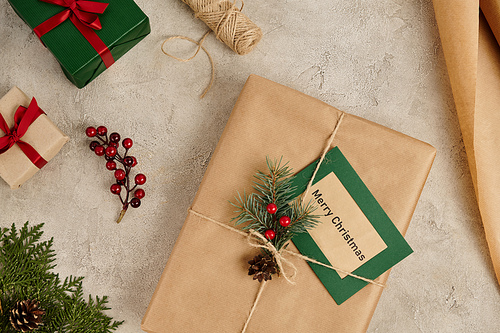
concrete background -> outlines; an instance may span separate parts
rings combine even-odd
[[[183,223],[185,216],[240,90],[249,74],[254,73],[302,91],[347,112],[364,117],[434,145],[438,154],[407,234],[407,240],[416,252],[394,268],[367,332],[500,332],[500,297],[475,199],[455,110],[431,0],[372,0],[368,1],[254,0],[245,3],[244,12],[262,28],[265,37],[249,55],[238,56],[211,35],[205,43],[216,62],[216,82],[204,100],[197,98],[209,81],[210,68],[207,56],[202,53],[190,63],[180,63],[162,54],[160,44],[167,37],[180,34],[199,39],[207,29],[181,1],[136,0],[151,20],[152,33],[86,88],[79,90],[65,78],[56,61],[7,3],[3,0],[0,4],[0,96],[16,85],[29,95],[35,96],[42,107],[71,140],[54,159],[21,188],[13,191],[0,180],[0,227],[26,222],[45,223],[45,236],[54,237],[57,254],[57,271],[64,275],[84,275],[85,292],[110,296],[110,316],[126,322],[117,332],[139,332],[141,319]],[[96,157],[87,147],[89,141],[83,133],[88,125],[102,125],[136,141],[131,152],[139,159],[137,170],[147,174],[146,196],[140,209],[129,211],[119,226],[114,222],[120,209],[119,201],[108,191],[113,176],[104,168],[104,159]],[[168,46],[180,56],[187,56],[195,48],[187,42],[177,41]]]

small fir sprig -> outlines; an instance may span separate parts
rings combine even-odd
[[[245,194],[236,196],[236,203],[232,203],[236,208],[237,217],[232,218],[236,225],[242,225],[243,230],[253,230],[263,235],[278,251],[287,246],[288,242],[297,234],[313,228],[319,223],[318,216],[312,214],[316,208],[313,201],[303,205],[301,200],[293,198],[295,188],[292,184],[292,171],[286,162],[283,166],[281,159],[272,161],[266,157],[268,173],[257,171],[253,187],[255,191],[249,195]],[[249,262],[250,266],[249,273],[257,271],[255,258]],[[268,251],[264,250],[268,256],[273,256]],[[254,275],[254,279],[263,280]]]
[[[43,224],[31,226],[26,222],[22,228],[18,230],[14,224],[9,228],[0,228],[0,301],[2,305],[0,315],[0,332],[11,333],[20,331],[27,332],[32,325],[18,325],[17,320],[22,318],[19,309],[29,306],[32,314],[41,315],[43,319],[31,330],[41,333],[75,333],[79,332],[96,333],[108,333],[116,330],[124,321],[117,322],[102,312],[107,309],[107,296],[93,298],[89,295],[88,302],[83,298],[82,277],[69,277],[61,281],[60,276],[52,271],[55,266],[55,255],[52,249],[53,239],[41,242]],[[42,309],[43,314],[37,309]],[[27,318],[32,322],[32,318]]]
[[[112,184],[110,188],[111,192],[119,197],[122,204],[122,209],[116,222],[120,223],[130,204],[134,208],[138,208],[141,204],[141,200],[145,195],[145,191],[140,188],[136,189],[138,185],[143,185],[146,181],[146,177],[143,173],[136,174],[134,180],[135,184],[133,187],[129,178],[131,169],[137,165],[137,159],[133,156],[127,156],[129,150],[133,144],[132,139],[126,138],[122,141],[122,145],[125,150],[122,156],[118,151],[120,139],[120,134],[115,132],[111,133],[108,138],[107,129],[105,126],[89,127],[86,130],[86,135],[91,138],[95,138],[99,141],[93,140],[88,147],[98,156],[104,156],[107,161],[106,166],[107,169],[114,172],[116,183]],[[122,185],[125,191],[124,199],[122,197]],[[121,164],[123,168],[117,168],[117,163]],[[131,194],[135,190],[133,198]]]

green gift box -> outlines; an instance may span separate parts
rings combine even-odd
[[[40,39],[53,54],[59,62],[65,74],[77,87],[82,88],[104,71],[112,62],[117,60],[141,40],[150,33],[149,19],[133,0],[106,0],[107,8],[102,2],[73,0],[49,0],[51,3],[40,0],[9,0],[10,4],[20,17],[33,29],[48,20],[59,20],[54,18],[66,12],[68,17],[64,21],[42,35]],[[73,23],[79,17],[97,17],[102,29],[84,26],[87,30],[91,30],[90,38],[95,40],[111,53],[113,59],[105,64],[98,52],[76,25],[85,25],[80,22]],[[95,14],[87,12],[88,8],[96,5],[105,8],[104,12]]]

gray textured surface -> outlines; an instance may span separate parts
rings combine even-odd
[[[88,293],[110,296],[111,316],[126,321],[118,332],[140,332],[140,322],[184,220],[186,213],[240,90],[249,74],[255,73],[305,92],[343,110],[369,119],[434,145],[438,154],[407,234],[415,253],[394,268],[369,328],[368,332],[500,332],[500,298],[474,196],[431,1],[375,0],[368,1],[254,0],[246,2],[244,12],[264,30],[264,38],[254,51],[245,56],[238,56],[210,35],[206,43],[216,62],[216,82],[206,98],[199,101],[198,96],[208,82],[210,69],[207,57],[202,54],[189,64],[179,63],[163,55],[159,47],[165,37],[180,34],[199,39],[207,29],[181,1],[137,0],[150,19],[153,33],[88,86],[80,91],[66,80],[56,61],[4,0],[0,4],[0,96],[15,84],[30,96],[34,95],[55,123],[72,139],[53,160],[19,190],[12,191],[0,180],[0,227],[29,220],[35,223],[45,222],[45,236],[54,236],[58,259],[57,271],[64,275],[85,275],[84,286]],[[87,126],[102,124],[136,140],[133,152],[139,161],[138,169],[148,175],[145,198],[140,209],[129,211],[120,225],[114,224],[120,202],[107,191],[113,176],[105,170],[103,160],[94,156],[87,148],[88,141],[82,133]],[[173,42],[169,47],[186,56],[193,47],[182,42]]]

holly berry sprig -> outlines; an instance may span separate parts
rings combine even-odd
[[[291,218],[288,216],[284,215],[277,219],[279,223],[283,228],[287,228],[291,223]],[[275,218],[278,208],[276,204],[274,203],[270,203],[266,206],[266,210],[269,214],[273,215],[273,219],[276,220],[276,218]],[[273,229],[269,229],[265,231],[264,235],[268,240],[272,240],[276,237],[276,233]],[[281,232],[282,232],[287,229],[282,229]]]
[[[248,195],[236,197],[236,203],[231,203],[236,207],[238,215],[233,219],[236,225],[243,225],[242,230],[252,229],[261,234],[279,251],[287,245],[294,235],[304,232],[315,227],[319,222],[318,216],[312,214],[316,208],[313,201],[303,205],[300,198],[295,198],[295,188],[292,184],[292,172],[287,163],[281,166],[281,161],[271,161],[266,157],[269,173],[257,172],[253,188],[255,192]],[[250,275],[254,274],[254,279],[261,281],[271,279],[271,275],[279,271],[270,264],[270,257],[273,263],[272,253],[264,248],[264,256],[260,255],[249,261],[250,266],[249,271]]]
[[[110,191],[119,197],[122,204],[122,209],[116,222],[119,223],[121,221],[129,206],[137,208],[141,205],[141,201],[145,196],[145,191],[141,188],[137,188],[138,185],[143,185],[146,181],[146,176],[141,173],[136,174],[134,178],[134,183],[133,187],[130,180],[130,173],[133,167],[137,166],[137,159],[133,156],[128,156],[129,149],[133,146],[133,141],[129,138],[122,139],[122,147],[126,149],[123,155],[118,152],[121,137],[119,133],[115,132],[109,134],[105,126],[96,127],[88,127],[85,134],[90,138],[98,139],[93,141],[89,145],[90,149],[98,156],[104,156],[106,160],[106,168],[110,171],[114,171],[114,177],[117,182],[110,186]],[[119,169],[117,163],[122,165]],[[124,197],[121,196],[124,192]]]

